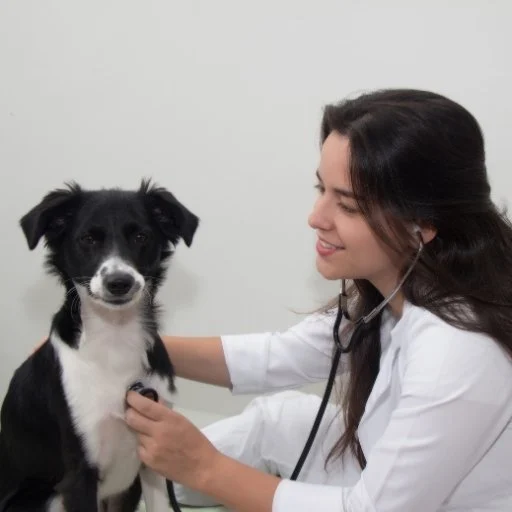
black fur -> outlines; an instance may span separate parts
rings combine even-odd
[[[188,210],[167,190],[153,186],[147,181],[143,181],[139,190],[132,192],[117,189],[86,191],[75,184],[49,193],[43,200],[21,219],[21,225],[30,249],[34,249],[43,237],[48,251],[46,265],[49,272],[58,276],[66,291],[64,303],[53,319],[50,332],[54,332],[72,348],[77,348],[81,331],[80,302],[73,283],[87,285],[105,256],[114,249],[145,278],[147,289],[152,299],[165,276],[164,262],[172,255],[174,246],[182,239],[190,247],[198,224],[198,218]],[[86,463],[82,441],[72,422],[61,382],[61,364],[52,344],[47,342],[18,368],[13,377],[1,409],[0,456],[0,512],[44,512],[49,499],[57,493],[63,495],[66,511],[97,512],[98,469]],[[169,377],[170,388],[174,391],[174,371],[158,333],[157,308],[154,300],[145,300],[143,304],[145,325],[154,343],[147,353],[149,364],[148,372]],[[121,512],[133,512],[141,496],[139,477],[120,495],[112,498]]]

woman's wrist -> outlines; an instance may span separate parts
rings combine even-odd
[[[276,476],[268,474],[244,464],[217,451],[204,467],[204,471],[199,472],[195,488],[200,492],[213,498],[230,509],[234,509],[238,512],[271,512],[275,492],[281,480]]]
[[[195,473],[195,479],[191,486],[194,489],[204,494],[209,494],[210,490],[214,488],[217,484],[216,481],[219,474],[223,469],[223,465],[225,456],[218,450],[214,449],[213,453],[209,453],[206,457],[204,457],[200,467]]]

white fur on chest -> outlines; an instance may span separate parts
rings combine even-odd
[[[93,311],[82,308],[83,329],[78,350],[70,348],[53,333],[51,340],[58,353],[62,367],[62,383],[76,430],[82,437],[87,461],[99,469],[101,482],[99,490],[101,498],[116,494],[126,489],[134,480],[140,468],[140,462],[138,458],[136,438],[119,416],[124,416],[126,390],[136,380],[146,380],[148,365],[146,351],[149,343],[136,313],[121,315],[118,310],[98,316]],[[165,390],[156,388],[158,392],[166,396]],[[161,379],[156,379],[161,381],[158,387],[166,385]],[[149,381],[155,385],[155,378]]]

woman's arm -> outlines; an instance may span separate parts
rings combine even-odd
[[[178,376],[231,389],[234,394],[253,393],[262,393],[274,390],[292,388],[308,383],[317,382],[327,378],[331,364],[333,349],[332,332],[335,316],[318,314],[308,317],[284,331],[252,333],[217,337],[188,337],[164,336],[163,340]],[[346,367],[346,358],[340,365],[340,374]]]
[[[214,467],[209,476],[202,484],[200,492],[211,497],[231,510],[236,510],[240,512],[272,512],[273,508],[274,496],[281,479],[276,476],[262,472],[224,455],[220,454]]]
[[[220,337],[195,337],[161,336],[176,372],[179,377],[223,387],[227,388],[231,388],[231,384],[228,370]]]

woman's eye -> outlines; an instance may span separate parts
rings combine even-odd
[[[359,208],[351,206],[349,206],[339,201],[338,206],[338,207],[345,212],[349,214],[354,214],[359,213]],[[314,188],[319,191],[320,195],[325,193],[325,188],[322,183],[318,183],[314,185]]]
[[[348,206],[342,203],[338,203],[338,205],[341,209],[347,213],[351,214],[355,214],[359,212],[359,211],[357,208]]]

